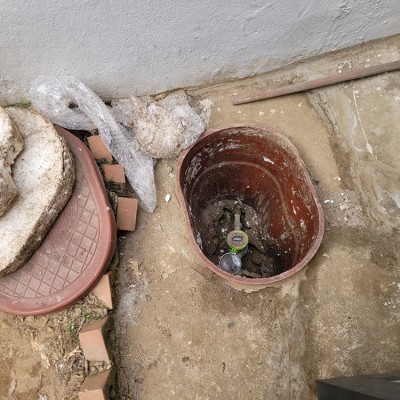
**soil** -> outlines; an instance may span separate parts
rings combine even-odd
[[[218,266],[220,261],[221,256],[231,251],[227,243],[227,236],[234,228],[234,213],[237,206],[240,210],[240,221],[241,225],[240,229],[247,234],[249,241],[248,248],[237,253],[241,259],[242,267],[236,275],[248,278],[267,278],[282,272],[283,270],[279,260],[279,249],[273,240],[263,228],[256,210],[251,206],[237,199],[215,199],[209,202],[205,207],[202,213],[201,220],[200,241],[202,249],[205,254],[214,264]]]
[[[79,346],[78,333],[83,326],[95,320],[103,318],[107,313],[107,309],[91,293],[82,300],[65,310],[48,315],[35,317],[21,317],[0,313],[1,340],[0,345],[0,399],[27,400],[70,400],[77,399],[77,392],[86,375],[108,368],[110,366],[97,363],[87,363]]]

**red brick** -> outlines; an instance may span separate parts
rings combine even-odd
[[[106,341],[107,336],[110,329],[108,316],[100,320],[95,321],[87,325],[82,328],[79,334],[79,339],[81,348],[86,359],[90,361],[103,361],[109,363],[111,360],[109,347]]]
[[[100,373],[88,376],[85,380],[81,386],[78,394],[79,396],[79,400],[109,400],[111,388],[113,384],[114,375],[111,369],[100,372]]]
[[[117,229],[121,230],[130,231],[134,231],[136,227],[136,218],[137,214],[138,200],[133,198],[118,197],[117,212]]]
[[[108,149],[106,147],[103,142],[101,137],[98,135],[94,136],[90,136],[87,138],[88,140],[89,147],[95,159],[107,159],[112,160],[112,155]]]
[[[112,292],[112,276],[111,278],[112,272],[108,272],[102,277],[96,286],[92,291],[92,292],[96,297],[96,298],[104,304],[109,310],[113,309]]]
[[[124,169],[121,165],[117,164],[104,164],[102,166],[104,173],[104,178],[106,181],[110,181],[118,183],[124,183],[126,182]]]

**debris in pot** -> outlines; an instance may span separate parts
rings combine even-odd
[[[222,255],[230,251],[226,241],[228,233],[234,229],[234,211],[235,207],[239,202],[241,209],[241,218],[242,230],[249,236],[249,244],[246,254],[242,254],[242,267],[238,275],[243,277],[252,278],[267,278],[283,272],[283,268],[279,260],[279,250],[277,246],[267,233],[263,231],[261,222],[255,209],[249,205],[240,201],[237,199],[216,199],[209,202],[205,207],[201,218],[202,222],[199,234],[202,249],[206,255],[215,265],[219,265],[219,260]]]

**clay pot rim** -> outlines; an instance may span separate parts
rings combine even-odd
[[[240,124],[222,125],[208,130],[203,133],[195,144],[181,152],[176,164],[177,172],[175,178],[176,189],[179,202],[183,211],[186,228],[189,231],[190,241],[193,245],[197,253],[208,268],[213,272],[228,281],[249,286],[258,287],[265,287],[271,284],[277,283],[292,276],[305,267],[315,255],[319,248],[323,238],[325,225],[323,211],[315,190],[305,165],[297,149],[287,137],[277,129],[264,125],[260,125],[248,123],[244,124]],[[261,131],[267,135],[274,136],[286,145],[296,158],[304,176],[315,204],[318,211],[318,231],[313,243],[306,255],[300,262],[290,269],[280,274],[267,278],[245,278],[227,273],[211,262],[204,254],[199,247],[194,236],[190,219],[183,193],[180,184],[181,167],[186,156],[194,146],[205,138],[223,130],[234,129],[241,129],[246,128],[255,129]]]

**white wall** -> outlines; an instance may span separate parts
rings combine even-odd
[[[37,1],[15,0],[2,0],[0,12],[0,77],[14,79],[18,82],[25,83],[40,74],[68,73],[77,76],[105,98],[162,92],[169,89],[219,81],[227,78],[247,76],[267,71],[302,58],[400,32],[400,0],[200,0],[96,0],[45,0]]]

